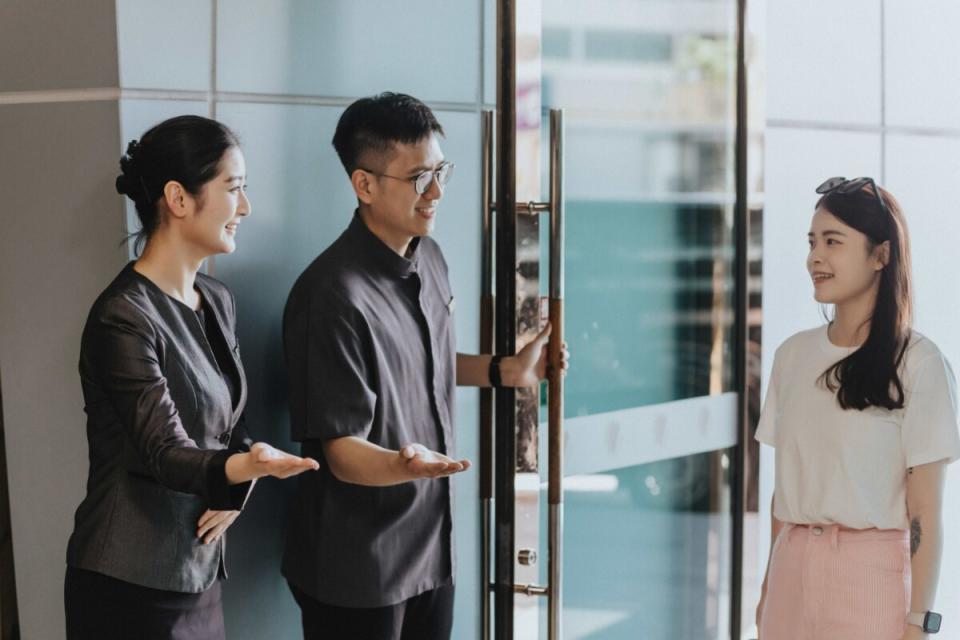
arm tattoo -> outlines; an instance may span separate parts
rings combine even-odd
[[[921,541],[922,532],[919,518],[912,518],[910,525],[910,538],[911,558],[913,558],[918,551]]]

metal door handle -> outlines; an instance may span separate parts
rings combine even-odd
[[[493,515],[494,395],[492,388],[482,388],[480,392],[479,449],[479,478],[481,505],[481,551],[480,555],[481,571],[481,639],[489,640],[492,627],[491,592],[491,530]],[[493,180],[494,172],[494,112],[486,109],[482,114],[482,183],[481,187],[482,207],[480,352],[493,353],[495,305],[493,283],[493,220],[492,216],[495,188]]]
[[[516,203],[516,213],[531,214],[550,213],[549,250],[549,318],[552,328],[548,348],[548,586],[515,585],[515,591],[529,595],[542,595],[548,597],[548,639],[555,640],[562,638],[562,617],[563,471],[563,381],[562,358],[564,328],[563,315],[564,270],[563,265],[564,224],[563,187],[563,145],[564,131],[562,110],[550,110],[550,156],[549,203]],[[492,212],[496,209],[493,163],[494,159],[494,113],[485,110],[482,115],[482,237],[481,326],[480,346],[483,353],[492,353],[494,324]],[[493,499],[493,393],[485,388],[481,393],[480,442],[481,551],[481,608],[482,640],[490,639],[491,623],[490,593],[492,588],[490,552]],[[525,549],[520,551],[518,559],[521,564],[533,565],[536,561],[536,551]]]
[[[563,392],[562,348],[564,331],[563,314],[564,276],[563,261],[564,228],[563,155],[564,126],[562,110],[550,109],[550,206],[549,262],[549,316],[552,328],[548,346],[549,375],[548,380],[548,600],[548,639],[555,640],[562,638],[562,570],[563,520]]]

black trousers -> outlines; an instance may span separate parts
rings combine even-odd
[[[318,602],[290,583],[291,590],[301,610],[304,640],[450,640],[453,620],[454,586],[450,585],[428,591],[395,605],[375,608],[351,608],[334,606]]]
[[[72,640],[225,640],[220,581],[216,581],[209,590],[199,593],[181,593],[154,589],[130,583],[98,573],[72,567],[67,567],[64,592],[66,621],[66,638]]]

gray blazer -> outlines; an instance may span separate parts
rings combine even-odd
[[[161,291],[154,283],[134,270],[131,262],[96,300],[88,317],[82,337],[79,366],[87,418],[90,468],[86,496],[75,513],[75,526],[67,548],[67,564],[154,589],[194,593],[206,590],[223,571],[224,538],[206,546],[196,537],[197,521],[206,509],[241,509],[251,484],[227,486],[225,460],[235,451],[249,449],[250,442],[241,418],[246,399],[246,386],[235,333],[235,302],[227,287],[215,279],[199,274],[195,283],[223,336],[207,336],[195,312]],[[235,370],[227,373],[240,383],[239,399],[235,407],[210,344],[215,340],[225,340],[219,351],[229,353]]]

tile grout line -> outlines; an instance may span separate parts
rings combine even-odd
[[[217,107],[216,103],[217,87],[217,31],[218,9],[218,0],[210,0],[211,22],[210,63],[210,70],[208,98],[208,112],[210,118],[216,119]]]
[[[897,134],[902,135],[931,136],[949,138],[960,138],[960,129],[899,125],[862,125],[847,123],[768,119],[766,123],[766,129],[796,129],[830,131],[853,133]]]
[[[0,92],[0,105],[35,104],[66,102],[88,102],[130,99],[149,100],[172,100],[202,102],[243,102],[250,103],[319,106],[347,106],[356,98],[352,97],[315,95],[279,94],[223,91],[104,87],[98,88],[30,91],[18,92]],[[434,110],[473,113],[488,105],[475,100],[468,102],[442,101],[426,101]]]
[[[210,45],[210,63],[207,98],[208,117],[212,119],[216,120],[217,116],[216,83],[217,71],[217,30],[218,8],[218,0],[210,0],[211,32]],[[215,277],[216,265],[216,255],[208,257],[203,266],[205,274]]]
[[[886,23],[885,0],[879,0],[880,4],[880,128],[880,142],[881,146],[880,151],[881,155],[880,160],[880,184],[886,184],[886,168],[887,134],[886,107],[886,53],[885,49],[886,41]]]

